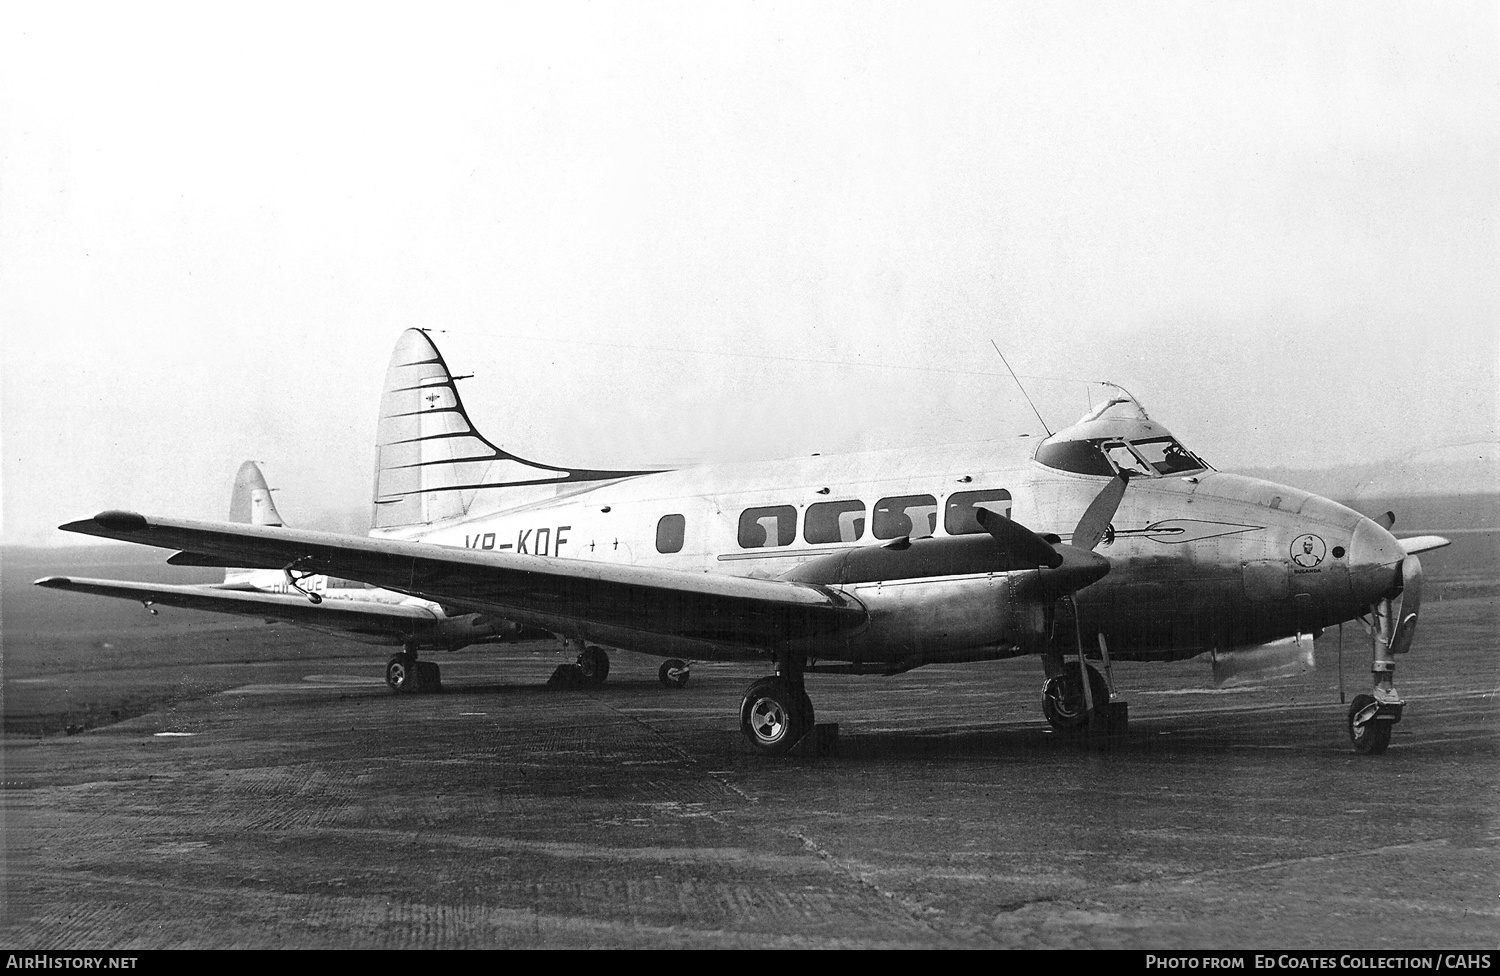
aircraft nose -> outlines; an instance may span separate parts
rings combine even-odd
[[[1406,553],[1392,534],[1371,519],[1361,517],[1357,524],[1350,543],[1348,565],[1351,583],[1370,603],[1400,584],[1400,564]]]

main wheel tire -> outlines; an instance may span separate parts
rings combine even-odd
[[[1046,680],[1043,687],[1042,704],[1043,713],[1050,725],[1058,731],[1069,731],[1079,729],[1087,723],[1088,717],[1082,682],[1076,667],[1070,664],[1063,674]],[[1089,665],[1087,669],[1090,688],[1096,708],[1109,702],[1108,684],[1100,673]]]
[[[788,682],[778,677],[767,677],[752,683],[746,691],[742,701],[741,714],[742,733],[756,751],[769,755],[784,755],[811,730],[814,716],[811,701],[804,692],[794,691]]]
[[[605,681],[609,672],[610,663],[607,653],[600,647],[589,645],[580,653],[577,662],[583,684],[590,686],[602,685]]]
[[[668,659],[659,667],[659,681],[664,687],[673,688],[683,688],[689,681],[689,666],[680,659]]]
[[[1382,755],[1388,748],[1392,732],[1393,722],[1368,719],[1361,724],[1356,722],[1361,712],[1377,705],[1377,701],[1372,695],[1358,695],[1352,700],[1348,713],[1348,730],[1352,746],[1355,752],[1366,755]]]
[[[416,692],[417,685],[416,660],[409,654],[398,654],[392,656],[388,661],[386,671],[386,682],[394,694],[407,694]]]

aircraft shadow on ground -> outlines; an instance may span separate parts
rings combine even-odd
[[[816,740],[798,745],[796,752],[807,757],[827,755],[840,761],[895,760],[933,761],[978,758],[1035,758],[1041,756],[1060,758],[1117,755],[1156,757],[1213,755],[1236,751],[1257,740],[1252,730],[1232,726],[1216,731],[1175,732],[1168,724],[1142,723],[1123,735],[1104,735],[1059,733],[1042,726],[1008,726],[1003,728],[887,731],[846,734],[841,732],[831,752],[825,752]],[[1343,744],[1319,736],[1288,744],[1314,751],[1337,748]]]

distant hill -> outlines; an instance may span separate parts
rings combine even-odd
[[[1225,470],[1296,487],[1343,502],[1361,511],[1367,511],[1366,500],[1388,498],[1411,499],[1429,496],[1469,496],[1500,495],[1500,443],[1477,443],[1430,449],[1402,459],[1326,468],[1240,467]]]

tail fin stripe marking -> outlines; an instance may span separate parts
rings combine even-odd
[[[470,419],[447,363],[426,332],[415,329],[404,332],[388,367],[376,441],[375,528],[390,528],[433,523],[468,513],[476,498],[482,497],[489,507],[500,503],[496,496],[471,494],[489,490],[518,490],[529,501],[537,492],[557,485],[602,482],[654,473],[657,469],[620,471],[587,469],[579,470],[535,462],[505,451],[480,433]],[[512,504],[523,499],[506,498]]]
[[[390,419],[422,415],[431,415],[443,413],[457,413],[462,414],[463,412],[455,407],[430,407],[425,409],[385,415],[382,415],[381,419]]]
[[[386,442],[391,445],[415,443],[456,438],[475,438],[479,437],[471,430],[459,431],[424,435],[416,437]],[[497,457],[509,458],[514,457],[497,450]]]
[[[485,462],[490,462],[499,459],[492,455],[482,455],[484,456],[464,457],[449,459],[440,459],[401,465],[393,465],[387,466],[386,470],[403,470],[434,465],[440,465]]]
[[[453,391],[456,398],[457,394],[456,386],[450,382],[441,382],[424,382],[411,386],[394,388],[389,392],[409,392],[417,390],[442,389],[448,389]]]

